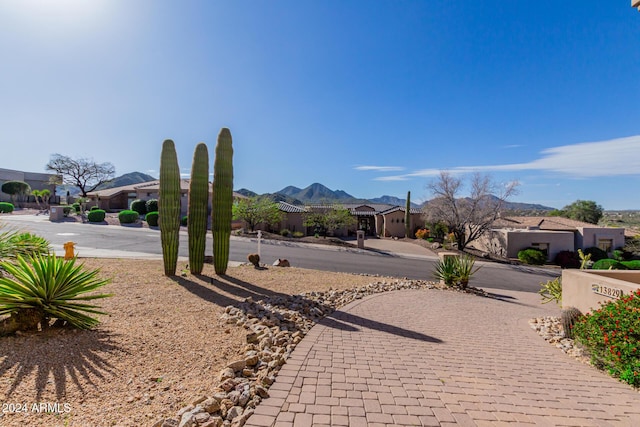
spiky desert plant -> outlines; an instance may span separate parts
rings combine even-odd
[[[213,194],[212,225],[212,229],[214,242],[213,253],[214,267],[216,274],[225,274],[229,258],[229,246],[231,229],[233,194],[233,166],[232,159],[233,153],[231,133],[228,128],[222,128],[218,136],[215,152]]]
[[[98,320],[88,314],[105,314],[96,306],[84,302],[107,297],[111,294],[97,294],[92,292],[108,283],[110,279],[102,279],[98,277],[99,270],[85,271],[83,264],[75,265],[76,259],[66,261],[51,254],[45,255],[38,254],[25,257],[18,255],[16,264],[6,261],[0,262],[0,268],[9,274],[0,278],[0,316],[8,314],[12,315],[0,321],[0,336],[24,330],[35,329],[40,323],[44,329],[48,324],[49,319],[60,319],[77,328],[87,329],[97,324]]]
[[[564,337],[573,339],[573,328],[575,324],[583,315],[580,310],[575,307],[568,307],[563,309],[561,313],[561,317],[563,328]]]
[[[411,221],[410,209],[411,205],[410,198],[410,191],[408,191],[407,196],[405,211],[405,237],[408,238],[412,237],[410,219]]]
[[[198,143],[195,149],[192,164],[188,206],[188,228],[189,262],[190,272],[193,274],[200,274],[203,270],[205,254],[208,214],[207,216],[209,188],[208,178],[209,172],[209,163],[208,150],[205,143]]]
[[[178,162],[174,142],[168,139],[163,142],[160,166],[160,177],[158,206],[159,218],[165,275],[170,276],[175,275],[177,264],[179,241],[180,219],[180,179]]]

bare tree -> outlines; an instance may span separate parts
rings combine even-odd
[[[427,221],[432,222],[443,221],[454,235],[459,250],[463,250],[470,243],[481,237],[499,216],[508,198],[517,193],[518,182],[514,181],[500,186],[493,182],[490,176],[477,173],[470,178],[469,197],[461,197],[461,192],[463,188],[463,179],[441,170],[439,177],[427,186],[435,197],[425,206],[425,214]]]
[[[76,186],[81,190],[81,197],[86,197],[88,192],[94,191],[97,187],[104,183],[109,182],[115,176],[115,167],[109,162],[99,164],[90,159],[83,158],[75,159],[58,154],[53,154],[45,169],[53,171],[62,176],[64,183]]]

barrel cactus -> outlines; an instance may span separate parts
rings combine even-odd
[[[212,228],[214,244],[213,251],[214,268],[216,273],[220,275],[225,274],[229,259],[229,248],[231,229],[233,194],[233,166],[232,159],[233,153],[231,132],[226,128],[222,128],[218,136],[215,152],[213,192],[212,223]]]
[[[174,142],[168,139],[163,142],[160,165],[160,177],[158,207],[161,238],[165,275],[170,276],[175,275],[177,264],[179,241],[180,219],[180,179],[178,162]]]
[[[193,274],[200,274],[203,270],[205,254],[208,215],[207,214],[209,189],[208,177],[209,173],[209,159],[207,146],[203,143],[199,143],[195,149],[192,164],[188,206],[188,224],[189,262],[190,272]]]
[[[412,237],[411,228],[411,220],[410,209],[411,205],[410,198],[410,190],[407,194],[407,197],[405,211],[405,220],[404,218],[405,226],[405,237],[409,238]]]
[[[563,309],[561,313],[561,318],[563,327],[564,337],[567,338],[573,338],[573,328],[577,320],[583,316],[579,309],[572,307],[568,307]]]

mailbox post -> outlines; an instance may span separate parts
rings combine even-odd
[[[357,238],[357,247],[361,249],[364,249],[365,233],[363,230],[359,230],[356,232]]]

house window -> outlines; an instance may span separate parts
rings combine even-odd
[[[598,248],[599,248],[605,252],[610,253],[612,250],[613,243],[613,239],[598,239]]]

